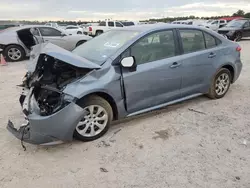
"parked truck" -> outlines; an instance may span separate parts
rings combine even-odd
[[[121,22],[117,21],[103,21],[97,26],[93,25],[88,27],[87,30],[86,32],[85,30],[85,34],[89,35],[90,36],[97,36],[105,32],[117,27],[124,27],[124,26]]]

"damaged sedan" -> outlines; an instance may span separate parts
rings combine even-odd
[[[146,112],[205,94],[211,98],[216,99],[224,97],[229,89],[230,85],[238,79],[242,68],[240,57],[241,48],[238,44],[228,40],[222,36],[207,29],[184,25],[176,25],[160,24],[156,26],[134,26],[109,31],[81,45],[71,52],[49,43],[35,46],[28,65],[28,71],[22,82],[23,91],[20,97],[21,106],[27,123],[18,129],[10,120],[6,128],[15,136],[22,141],[34,144],[47,145],[70,141],[74,138],[84,141],[91,141],[101,137],[107,132],[112,121]]]

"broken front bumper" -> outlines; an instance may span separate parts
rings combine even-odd
[[[26,116],[28,122],[25,126],[21,126],[19,130],[16,129],[11,121],[8,122],[7,128],[15,137],[28,143],[42,145],[56,144],[62,141],[72,141],[74,132],[77,124],[80,120],[84,114],[84,110],[79,106],[73,102],[70,103],[66,106],[60,110],[53,114],[48,116],[43,116],[39,115],[39,108],[33,96],[31,91],[25,98],[23,106],[23,111]]]

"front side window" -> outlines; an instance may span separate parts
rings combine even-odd
[[[214,24],[217,25],[218,23],[218,21],[215,21],[210,24]]]
[[[45,27],[40,27],[39,29],[41,33],[42,36],[61,36],[61,32],[53,28]]]
[[[212,48],[216,46],[216,40],[213,36],[209,34],[204,32],[204,35],[207,49],[208,48]]]
[[[137,65],[141,64],[159,60],[162,59],[171,57],[175,56],[175,44],[173,32],[172,30],[167,30],[169,31],[163,31],[151,34],[139,40],[135,45],[131,47],[131,55],[135,58]]]
[[[114,22],[108,22],[108,26],[110,27],[114,27]]]
[[[248,22],[244,24],[245,29],[246,28],[249,28],[250,26],[250,22],[248,20]]]
[[[180,32],[183,48],[184,53],[189,53],[198,51],[206,49],[205,48],[205,44],[203,35],[202,31],[189,29],[190,30],[180,30]]]

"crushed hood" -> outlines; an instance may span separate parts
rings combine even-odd
[[[82,68],[97,69],[101,68],[102,67],[88,60],[62,48],[51,43],[42,43],[44,44],[40,44],[33,47],[33,52],[31,52],[31,56],[33,55],[34,57],[40,54],[45,54],[49,56],[53,57],[66,63],[72,65],[76,67]]]

